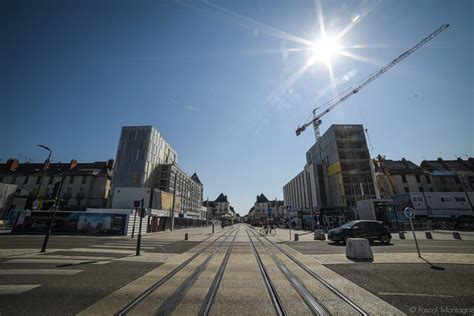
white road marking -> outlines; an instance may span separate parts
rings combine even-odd
[[[0,285],[0,295],[15,294],[20,294],[27,291],[35,288],[40,286],[42,285]]]
[[[66,250],[68,252],[88,252],[107,253],[127,254],[131,254],[136,252],[129,250],[124,250],[116,249],[118,250],[112,249],[100,249],[82,248],[75,248]]]
[[[449,298],[454,298],[454,296],[448,295],[427,294],[421,293],[388,293],[382,292],[384,293],[379,293],[379,295],[396,296],[415,296],[428,297],[432,297]]]
[[[115,249],[113,248],[126,249],[136,249],[136,244],[135,246],[129,245],[131,246],[126,245],[128,246],[107,245],[92,245],[89,247],[98,248],[110,248]],[[142,246],[141,245],[141,249],[153,249],[156,247]]]
[[[4,263],[35,263],[56,264],[79,264],[88,263],[99,264],[99,260],[97,263],[93,260],[88,260],[66,259],[28,259],[24,258],[26,259],[14,259],[6,261],[1,262]],[[105,262],[110,263],[110,261],[102,261],[102,262]],[[101,264],[106,264],[104,263],[100,263]]]
[[[73,275],[81,272],[84,270],[79,270],[59,269],[2,269],[4,270],[0,270],[0,275]]]

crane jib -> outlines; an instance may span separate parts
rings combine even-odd
[[[436,36],[447,28],[450,24],[443,24],[437,29],[429,35],[420,41],[412,47],[394,59],[375,73],[371,75],[354,89],[350,92],[339,98],[336,101],[332,102],[331,101],[326,103],[328,107],[327,109],[307,123],[302,125],[302,127],[296,130],[296,134],[299,135],[305,130],[307,126],[316,121],[329,112],[334,108],[349,98],[353,95],[357,93],[363,88],[404,59],[415,51],[422,46],[431,40]],[[314,127],[317,132],[316,135],[319,135],[319,124],[315,124]],[[314,113],[318,108],[313,109],[313,115]]]

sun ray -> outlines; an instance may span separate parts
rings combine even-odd
[[[201,3],[206,6],[205,8],[195,5],[195,2],[191,3],[183,1],[178,0],[175,2],[179,4],[207,14],[216,14],[229,19],[231,21],[242,26],[252,29],[256,29],[261,32],[271,36],[304,45],[310,45],[315,44],[310,41],[306,39],[299,37],[295,35],[261,23],[223,7],[219,6],[208,1],[203,0]]]

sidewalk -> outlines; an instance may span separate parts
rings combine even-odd
[[[291,230],[291,241],[294,241],[294,234],[298,234],[299,238],[298,237],[299,241],[314,241],[314,235],[311,231],[295,230]],[[440,231],[436,230],[431,232],[434,241],[439,240],[450,240],[457,241],[453,236],[453,231]],[[281,242],[290,241],[290,233],[288,229],[276,229],[276,235],[274,238]],[[459,232],[462,240],[474,241],[474,232]],[[415,231],[416,238],[420,240],[428,240],[425,234],[425,231]],[[405,231],[405,240],[412,240],[414,239],[412,231]],[[392,240],[400,240],[398,232],[392,232]],[[326,241],[327,239],[327,233],[326,235]]]
[[[153,233],[149,233],[142,235],[142,240],[147,240],[151,241],[156,240],[162,240],[177,241],[185,239],[185,235],[187,232],[189,241],[201,241],[213,235],[212,232],[212,225],[205,227],[197,227],[182,229],[176,229],[172,231],[164,231]],[[220,225],[218,227],[216,224],[214,231],[214,235],[220,234],[225,231],[230,229],[233,226],[229,226],[222,229]]]

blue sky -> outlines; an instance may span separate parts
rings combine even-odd
[[[314,54],[305,48],[321,36],[319,11],[323,14],[326,32],[331,36],[337,35],[359,15],[357,22],[338,42],[346,52],[359,58],[336,55],[331,62],[336,90],[340,92],[363,79],[444,23],[451,23],[449,28],[342,105],[323,118],[322,132],[335,123],[362,123],[368,128],[372,157],[380,153],[391,159],[406,158],[418,163],[423,159],[449,158],[474,154],[473,112],[474,102],[474,39],[474,1],[269,1],[121,1],[2,1],[0,12],[2,21],[0,57],[0,158],[3,162],[10,157],[40,161],[45,159],[46,153],[34,145],[40,143],[54,148],[54,161],[94,161],[114,158],[121,125],[154,125],[180,154],[180,163],[188,173],[197,172],[205,186],[205,198],[214,199],[223,191],[240,214],[246,214],[258,194],[263,193],[269,198],[282,198],[282,186],[300,171],[305,163],[305,152],[314,142],[312,128],[297,138],[293,131],[307,120],[313,108],[333,97],[327,63],[317,61],[299,76],[295,75]]]

